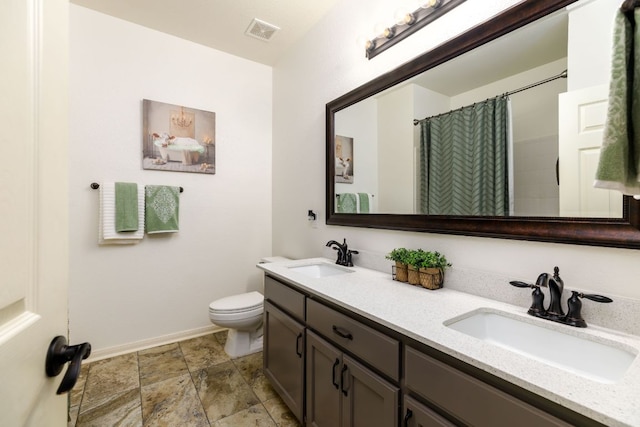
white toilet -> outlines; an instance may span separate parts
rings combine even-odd
[[[219,326],[229,328],[225,347],[225,351],[230,357],[235,358],[257,352],[262,350],[263,320],[263,295],[256,291],[225,297],[212,302],[209,306],[209,317],[212,323]]]
[[[225,346],[225,351],[232,359],[261,351],[263,343],[263,310],[264,296],[256,291],[245,293],[222,298],[212,302],[209,306],[209,317],[212,323],[229,329]],[[262,258],[260,262],[265,263],[289,261],[289,258],[275,256]]]

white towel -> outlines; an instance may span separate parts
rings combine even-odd
[[[98,242],[100,245],[113,244],[132,244],[140,242],[144,236],[144,187],[138,183],[138,230],[134,232],[116,232],[115,221],[115,182],[108,182],[100,185],[99,229],[99,237]]]

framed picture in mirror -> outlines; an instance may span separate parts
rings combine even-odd
[[[335,140],[335,183],[343,183],[352,184],[354,177],[354,169],[353,165],[354,155],[354,142],[353,138],[339,135],[336,135]]]

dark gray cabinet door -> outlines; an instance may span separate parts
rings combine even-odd
[[[264,302],[264,350],[263,355],[264,373],[285,403],[301,423],[303,421],[304,375],[305,327],[267,301]]]
[[[312,332],[307,331],[307,342],[306,391],[306,410],[307,426],[320,427],[340,427],[340,407],[341,403],[340,384],[340,370],[342,366],[342,353],[330,344],[325,341]]]
[[[398,423],[398,388],[391,385],[370,370],[343,353],[335,347],[312,332],[307,330],[307,386],[307,425],[317,427],[396,427]]]
[[[342,427],[397,427],[398,423],[399,390],[345,354],[341,370],[342,416]]]

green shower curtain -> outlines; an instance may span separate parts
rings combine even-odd
[[[507,97],[500,96],[489,100],[420,121],[420,209],[423,214],[440,215],[508,216],[510,210],[508,157],[510,133],[509,101]]]

